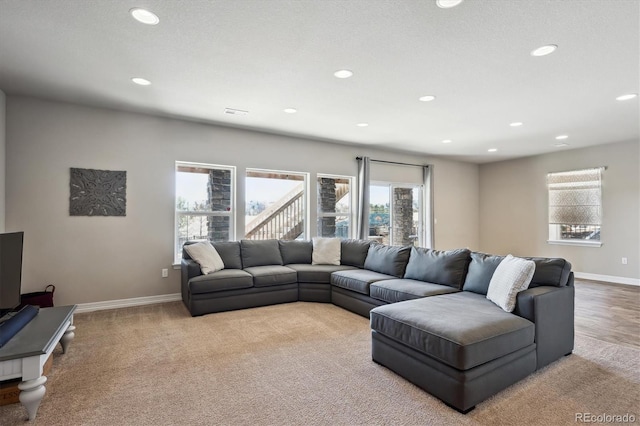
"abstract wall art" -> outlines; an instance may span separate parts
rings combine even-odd
[[[126,216],[126,171],[114,171],[74,168],[70,168],[70,193],[69,214],[72,216]]]

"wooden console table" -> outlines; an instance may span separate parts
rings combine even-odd
[[[44,385],[48,379],[43,374],[43,366],[59,341],[65,354],[69,344],[74,337],[73,314],[77,305],[59,307],[41,308],[38,314],[5,345],[0,350],[0,381],[22,378],[22,382],[18,386],[20,391],[19,399],[28,412],[29,420],[33,420],[46,390]]]

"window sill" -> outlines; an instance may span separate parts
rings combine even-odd
[[[601,247],[603,242],[598,241],[576,240],[547,240],[547,244],[562,245],[576,246],[595,247]]]

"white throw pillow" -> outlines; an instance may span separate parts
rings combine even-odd
[[[507,312],[512,312],[515,307],[517,294],[522,291],[528,288],[535,271],[535,263],[532,261],[508,255],[500,262],[491,279],[486,297]]]
[[[203,274],[207,274],[224,269],[224,264],[221,257],[209,241],[187,245],[185,245],[184,248],[191,258],[199,264]]]
[[[313,266],[322,264],[329,265],[340,265],[341,251],[341,240],[337,238],[319,238],[317,237],[312,239],[313,244],[312,261]]]

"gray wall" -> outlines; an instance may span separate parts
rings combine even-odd
[[[564,257],[572,263],[574,271],[592,274],[640,279],[640,145],[637,140],[603,145],[588,148],[562,151],[556,153],[481,165],[480,172],[480,246],[483,251],[502,254],[552,256]],[[551,245],[546,242],[548,235],[548,222],[546,173],[586,168],[607,165],[603,178],[603,222],[601,228],[602,247]],[[628,257],[628,265],[621,264],[621,257]]]
[[[243,176],[247,167],[309,172],[314,182],[317,173],[356,175],[356,155],[366,155],[376,159],[415,163],[430,163],[435,165],[435,233],[436,249],[463,247],[478,248],[479,169],[477,165],[391,152],[378,149],[333,144],[131,113],[52,102],[30,98],[8,96],[7,101],[6,229],[25,230],[23,291],[34,291],[52,282],[57,286],[56,304],[94,302],[175,293],[179,292],[179,270],[170,269],[170,278],[160,278],[161,268],[171,268],[174,233],[174,161],[180,160],[237,166],[238,176]],[[69,217],[69,167],[127,170],[127,217]],[[421,182],[420,169],[401,167],[374,167],[371,178],[408,182]],[[243,179],[238,179],[238,200],[244,200]],[[315,223],[316,199],[311,196],[311,222]],[[244,204],[238,201],[238,219],[244,216]]]
[[[4,92],[0,91],[0,232],[5,232],[5,200],[6,164],[5,158],[6,156],[5,122],[6,110],[6,97]]]

